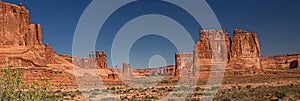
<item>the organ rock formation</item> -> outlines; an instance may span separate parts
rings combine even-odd
[[[210,70],[211,65],[219,61],[223,61],[227,63],[229,58],[230,52],[230,39],[227,33],[223,30],[201,30],[200,33],[200,39],[196,44],[194,50],[194,59],[197,64],[201,67],[200,70]]]
[[[185,53],[181,54],[177,53],[175,54],[176,68],[177,71],[181,69],[185,62],[193,60],[193,65],[188,68],[194,68],[190,70],[195,71],[195,68],[201,71],[209,71],[213,69],[218,68],[218,65],[224,65],[227,71],[244,72],[253,72],[262,70],[261,66],[260,55],[260,47],[256,33],[252,33],[241,30],[236,29],[234,32],[232,42],[228,34],[228,33],[223,30],[200,30],[200,40],[196,43],[194,51],[192,54],[194,55],[193,57],[189,56],[189,57],[185,56],[184,57]],[[190,60],[183,58],[188,58],[192,60]],[[191,61],[187,63],[192,63]]]
[[[252,32],[252,33],[241,30],[235,30],[233,36],[231,47],[230,63],[229,66],[232,70],[238,70],[242,69],[244,71],[254,72],[263,69],[261,68],[260,55],[260,47],[259,43],[258,38],[255,32]]]

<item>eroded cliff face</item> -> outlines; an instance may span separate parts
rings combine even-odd
[[[46,67],[48,63],[49,64],[57,64],[62,63],[56,60],[58,60],[55,52],[53,51],[51,46],[47,44],[44,46],[42,43],[42,30],[41,25],[37,24],[30,24],[30,16],[29,12],[21,3],[20,6],[3,2],[0,2],[0,62],[4,63],[5,62],[9,61],[13,67]],[[5,64],[0,66],[3,67],[7,65]]]
[[[246,31],[240,30],[235,30],[233,36],[231,48],[231,52],[230,59],[229,68],[233,71],[244,71],[253,72],[262,70],[261,66],[260,55],[260,47],[256,33],[252,32],[252,33]]]
[[[194,50],[194,61],[197,62],[200,67],[200,70],[211,70],[211,68],[210,68],[212,64],[217,64],[220,62],[224,61],[227,63],[228,63],[230,52],[230,39],[227,33],[223,30],[201,30],[200,33],[200,39],[196,44]]]
[[[265,70],[287,70],[297,68],[299,68],[299,65],[297,66],[298,65],[292,66],[295,64],[299,64],[299,63],[300,58],[300,54],[293,54],[291,55],[287,55],[273,56],[263,57],[261,58],[262,68]]]
[[[76,81],[74,75],[72,71],[72,64],[67,60],[56,54],[56,52],[52,50],[52,48],[49,44],[43,45],[42,40],[42,28],[40,24],[30,24],[30,14],[28,10],[21,4],[19,5],[11,4],[0,1],[0,63],[0,67],[3,68],[7,67],[9,65],[15,68],[21,68],[25,82],[31,82],[34,80],[40,80],[44,78],[49,80],[55,84],[68,85],[72,86],[76,85]],[[62,82],[57,81],[61,80]]]
[[[25,35],[29,33],[30,33],[29,28],[30,28],[29,17],[29,11],[23,6],[22,5],[18,6],[16,5],[3,2],[0,2],[0,41],[0,45],[13,45],[17,46],[21,45],[25,45]]]
[[[233,71],[236,72],[254,72],[262,70],[261,66],[260,55],[260,48],[258,40],[256,33],[252,33],[241,30],[235,29],[232,41],[228,35],[228,33],[223,30],[200,30],[200,40],[196,43],[192,59],[195,62],[193,66],[193,71],[198,69],[201,71],[206,71],[217,70],[221,68],[226,67],[225,69],[229,72]],[[186,60],[181,59],[183,54],[175,53],[176,63],[176,70],[181,69],[183,65],[182,62]]]
[[[66,60],[67,58],[71,58],[72,60],[71,62],[77,66],[82,68],[91,69],[108,69],[107,64],[107,60],[106,56],[105,51],[102,51],[101,55],[97,50],[95,56],[93,51],[89,54],[89,58],[75,57],[66,57],[65,55]]]

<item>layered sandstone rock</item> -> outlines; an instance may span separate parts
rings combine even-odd
[[[54,80],[63,80],[60,84],[67,85],[75,85],[76,80],[75,79],[72,72],[72,64],[60,56],[59,57],[49,44],[43,45],[42,42],[42,29],[41,25],[37,24],[30,24],[30,14],[28,10],[21,4],[19,5],[11,4],[0,1],[0,63],[1,61],[0,67],[2,68],[7,67],[8,64],[14,67],[22,68],[23,77],[26,81],[30,82],[34,80],[48,79],[55,84],[59,84]]]
[[[193,57],[187,56],[185,57],[194,61],[194,66],[189,66],[186,68],[193,68],[191,72],[196,72],[195,70],[200,69],[198,70],[203,71],[220,70],[225,69],[230,72],[232,71],[241,72],[254,72],[262,70],[261,66],[260,55],[260,48],[258,40],[256,33],[251,33],[241,30],[235,30],[232,43],[228,35],[228,33],[223,30],[200,30],[200,40],[196,43],[193,55]],[[188,60],[184,60],[183,54],[175,53],[176,67],[176,71],[179,71],[184,66],[183,61],[188,62]]]
[[[193,60],[194,58],[194,54],[192,53],[185,52],[182,54],[176,53],[175,58],[176,62],[175,71],[175,76],[183,75],[187,75],[194,74],[195,69],[194,71],[195,68],[197,68],[193,65],[197,63]]]
[[[130,64],[123,63],[123,67],[122,68],[118,66],[117,66],[114,68],[117,75],[123,80],[128,80],[134,78],[134,75],[132,74]]]
[[[107,60],[106,56],[105,51],[102,51],[102,54],[99,53],[99,51],[96,51],[96,58],[95,56],[93,51],[89,54],[89,58],[75,57],[71,57],[65,56],[66,59],[71,58],[72,58],[73,61],[71,62],[77,66],[82,67],[80,68],[93,69],[108,69],[107,64]]]
[[[30,33],[31,35],[29,28],[30,28],[29,19],[30,19],[29,15],[29,11],[23,6],[18,6],[16,5],[3,2],[0,1],[0,41],[0,45],[12,45],[16,46],[25,45],[25,35]]]
[[[228,62],[230,53],[230,39],[227,33],[223,30],[201,30],[200,33],[200,40],[196,43],[194,51],[194,58],[195,62],[198,62],[201,71],[207,71],[212,69],[210,68],[212,64],[217,64],[220,62]]]
[[[230,67],[233,72],[234,70],[241,71],[246,71],[251,72],[258,71],[262,70],[261,66],[260,57],[260,46],[258,40],[258,38],[255,32],[249,32],[241,30],[235,30],[234,33],[232,41],[231,49],[230,64],[229,69]]]
[[[154,76],[161,75],[163,76],[168,75],[175,75],[175,66],[173,65],[169,65],[171,66],[167,66],[156,68],[149,68],[149,69],[151,72],[150,76],[151,75],[156,75]]]
[[[28,67],[32,66],[39,67],[46,67],[48,63],[49,64],[57,64],[59,63],[55,57],[56,53],[53,51],[51,46],[47,44],[46,45],[42,45],[42,35],[41,26],[38,24],[30,24],[30,20],[29,17],[30,15],[28,10],[23,6],[22,5],[18,6],[16,5],[3,2],[0,2],[0,62],[10,61],[13,67]]]
[[[76,81],[75,75],[74,77],[73,74],[71,74],[67,72],[59,70],[49,68],[45,67],[34,67],[32,68],[21,68],[23,78],[26,84],[27,83],[33,83],[33,81],[38,80],[43,80],[43,79],[47,80],[48,83],[53,83],[54,85],[61,86],[77,86]],[[43,83],[42,81],[41,83]]]
[[[132,70],[132,74],[133,74],[135,78],[143,78],[147,76],[154,75],[151,73],[153,73],[151,68],[148,68],[144,69],[140,69]]]
[[[262,68],[265,70],[286,70],[293,69],[292,64],[293,66],[293,61],[294,63],[299,61],[300,59],[300,54],[293,54],[291,55],[287,55],[273,56],[263,57],[261,58]],[[296,68],[298,67],[293,67]]]
[[[101,55],[98,50],[97,52],[96,50],[96,60],[95,60],[98,67],[98,68],[103,69],[107,69],[107,57],[105,51],[102,51]]]

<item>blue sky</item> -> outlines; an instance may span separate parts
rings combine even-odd
[[[300,37],[300,20],[299,22],[300,14],[300,0],[207,0],[208,4],[210,5],[217,17],[223,29],[227,31],[231,38],[234,28],[243,29],[253,32],[257,32],[260,40],[261,50],[263,56],[298,53],[300,52],[300,41],[298,41]],[[77,23],[83,12],[92,0],[23,0],[23,4],[31,11],[31,23],[41,23],[43,30],[43,42],[52,45],[55,51],[60,54],[71,54],[73,37]],[[169,41],[159,36],[151,35],[153,36],[146,36],[136,41],[130,51],[130,62],[133,68],[142,68],[148,66],[148,62],[151,56],[159,54],[165,58],[168,64],[174,64],[174,54],[177,50],[175,46]],[[112,20],[108,22],[107,26],[100,32],[102,36],[98,37],[96,47],[99,50],[110,50],[111,43],[114,37],[113,32],[124,23],[129,21],[125,17],[131,17],[138,13],[150,11],[163,5],[156,0],[144,0],[148,4],[142,3],[138,5],[145,8],[144,9],[138,10],[124,9],[118,14],[111,18]],[[190,26],[188,27],[195,42],[199,39],[199,30],[202,28],[196,24],[190,17],[181,17],[185,15],[179,12],[177,7],[167,6],[169,16],[181,16],[176,18]],[[20,0],[2,0],[11,3],[19,4]],[[88,56],[88,53],[84,53],[83,57]],[[110,58],[107,59],[110,63]]]

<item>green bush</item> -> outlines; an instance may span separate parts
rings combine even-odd
[[[276,92],[275,95],[276,96],[281,99],[285,97],[287,94],[284,92]]]
[[[116,88],[114,87],[112,87],[111,90],[116,90]]]
[[[0,75],[1,73],[0,80],[0,100],[3,101],[42,101],[55,100],[59,100],[59,99],[51,89],[50,90],[51,84],[50,86],[47,80],[44,80],[44,85],[40,85],[37,81],[35,81],[31,84],[24,84],[22,77],[21,69],[19,68],[12,68],[10,65],[6,68],[0,68]]]
[[[221,101],[231,101],[231,99],[227,98],[225,98]]]
[[[247,89],[251,88],[251,85],[246,85],[246,88],[249,88]]]

